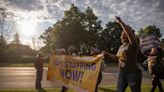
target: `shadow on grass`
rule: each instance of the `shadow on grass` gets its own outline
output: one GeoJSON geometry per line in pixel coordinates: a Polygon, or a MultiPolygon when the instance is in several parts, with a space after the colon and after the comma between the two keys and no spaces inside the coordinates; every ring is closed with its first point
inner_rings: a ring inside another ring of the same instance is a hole
{"type": "Polygon", "coordinates": [[[45,89],[41,88],[42,89],[37,89],[37,92],[47,92],[45,89]]]}
{"type": "Polygon", "coordinates": [[[107,89],[108,88],[99,87],[99,90],[102,92],[117,92],[115,90],[107,89]]]}

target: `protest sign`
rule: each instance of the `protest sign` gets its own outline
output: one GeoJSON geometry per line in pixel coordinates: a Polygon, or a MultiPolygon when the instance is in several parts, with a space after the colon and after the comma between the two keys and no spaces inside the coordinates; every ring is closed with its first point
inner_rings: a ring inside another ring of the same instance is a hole
{"type": "Polygon", "coordinates": [[[60,55],[53,55],[50,57],[50,61],[48,66],[48,70],[47,79],[50,80],[56,80],[63,84],[65,86],[71,88],[77,92],[94,92],[95,90],[96,84],[100,69],[100,67],[102,59],[102,54],[96,56],[95,57],[91,56],[84,56],[82,57],[78,56],[60,55]]]}
{"type": "Polygon", "coordinates": [[[143,53],[146,51],[151,49],[152,48],[160,48],[158,41],[158,40],[155,35],[156,34],[151,34],[149,35],[148,35],[140,37],[140,48],[143,53]]]}

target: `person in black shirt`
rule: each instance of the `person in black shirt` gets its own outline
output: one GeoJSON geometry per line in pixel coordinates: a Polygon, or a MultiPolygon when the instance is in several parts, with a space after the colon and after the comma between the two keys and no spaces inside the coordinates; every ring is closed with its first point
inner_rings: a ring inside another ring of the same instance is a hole
{"type": "Polygon", "coordinates": [[[43,74],[43,54],[40,52],[39,52],[36,57],[36,62],[35,60],[34,66],[36,70],[36,83],[35,88],[38,89],[42,89],[41,83],[43,74]]]}
{"type": "Polygon", "coordinates": [[[132,92],[141,92],[141,85],[142,75],[141,71],[138,66],[137,63],[137,58],[138,44],[137,40],[134,34],[130,28],[125,24],[124,23],[120,18],[121,17],[116,17],[116,22],[121,26],[123,30],[120,38],[121,38],[122,45],[120,47],[117,53],[117,55],[111,54],[107,52],[104,51],[104,55],[109,57],[111,59],[119,62],[119,66],[120,70],[119,72],[117,86],[117,91],[115,92],[124,92],[128,85],[130,86],[132,92]]]}

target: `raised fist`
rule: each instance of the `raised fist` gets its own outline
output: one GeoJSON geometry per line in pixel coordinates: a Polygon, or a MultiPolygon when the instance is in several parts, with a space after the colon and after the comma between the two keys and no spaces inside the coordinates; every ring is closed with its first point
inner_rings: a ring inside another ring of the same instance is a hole
{"type": "Polygon", "coordinates": [[[117,16],[115,16],[116,20],[116,22],[119,22],[117,23],[121,22],[121,18],[117,16]]]}

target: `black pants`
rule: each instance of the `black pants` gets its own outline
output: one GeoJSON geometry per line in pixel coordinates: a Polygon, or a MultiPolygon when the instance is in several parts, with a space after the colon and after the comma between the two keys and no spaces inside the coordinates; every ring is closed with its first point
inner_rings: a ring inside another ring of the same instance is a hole
{"type": "Polygon", "coordinates": [[[43,69],[37,69],[36,74],[36,83],[35,88],[39,89],[42,88],[41,84],[43,73],[43,69]]]}
{"type": "Polygon", "coordinates": [[[152,76],[152,85],[151,92],[154,92],[157,86],[158,86],[160,92],[164,92],[163,87],[162,89],[162,85],[160,81],[160,76],[161,72],[160,74],[160,70],[159,66],[160,68],[160,63],[154,63],[156,64],[152,65],[152,74],[151,72],[152,76]]]}
{"type": "Polygon", "coordinates": [[[162,85],[159,78],[157,78],[159,77],[154,74],[152,74],[152,85],[151,92],[154,92],[157,86],[158,86],[160,92],[164,92],[163,87],[162,89],[162,85]]]}
{"type": "Polygon", "coordinates": [[[65,92],[69,89],[67,88],[63,86],[62,85],[62,89],[61,92],[65,92]]]}
{"type": "Polygon", "coordinates": [[[99,73],[98,80],[97,80],[95,92],[98,92],[98,86],[101,82],[102,78],[102,72],[100,71],[99,73]]]}

